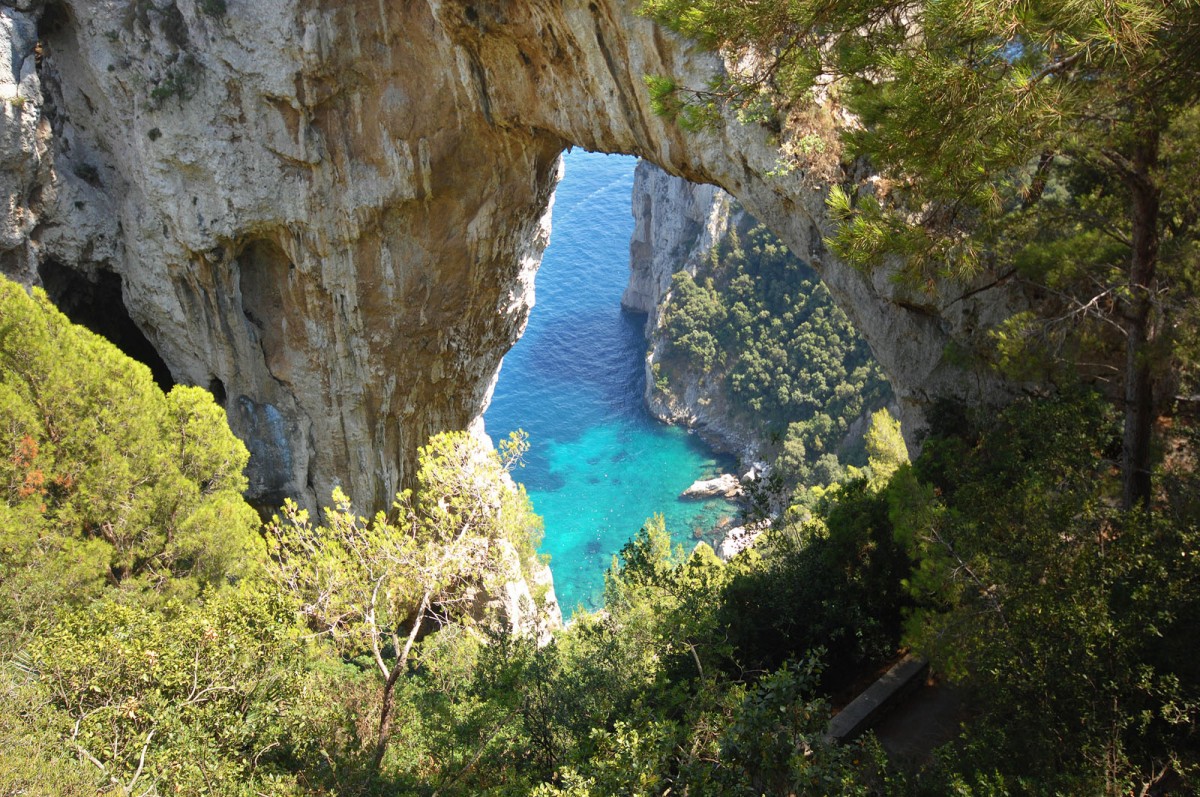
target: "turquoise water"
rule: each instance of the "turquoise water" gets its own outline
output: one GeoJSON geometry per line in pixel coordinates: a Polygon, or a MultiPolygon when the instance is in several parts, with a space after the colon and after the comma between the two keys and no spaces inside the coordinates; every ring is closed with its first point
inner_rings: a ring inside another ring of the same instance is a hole
{"type": "Polygon", "coordinates": [[[714,475],[733,463],[712,453],[697,437],[654,421],[644,409],[644,316],[622,312],[619,301],[628,277],[628,248],[633,225],[630,208],[635,159],[574,151],[566,155],[566,173],[556,195],[551,242],[536,280],[536,303],[525,335],[506,357],[485,424],[496,441],[519,427],[530,434],[531,448],[524,467],[513,476],[525,484],[546,529],[542,551],[551,555],[556,591],[566,614],[578,606],[599,608],[604,574],[614,555],[653,513],[663,513],[673,537],[686,545],[736,510],[726,501],[680,501],[676,496],[696,479],[714,475]]]}

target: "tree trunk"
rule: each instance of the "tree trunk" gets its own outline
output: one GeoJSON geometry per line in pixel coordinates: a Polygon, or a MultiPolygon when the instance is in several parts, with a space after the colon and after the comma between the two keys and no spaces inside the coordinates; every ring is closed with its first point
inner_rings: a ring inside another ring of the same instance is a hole
{"type": "Polygon", "coordinates": [[[403,648],[398,654],[397,660],[385,681],[376,746],[372,762],[373,771],[379,773],[390,737],[392,722],[392,712],[394,704],[394,691],[397,680],[407,669],[407,661],[413,645],[421,627],[426,612],[431,604],[432,592],[427,589],[420,603],[411,629],[403,648]]]}
{"type": "Polygon", "coordinates": [[[394,692],[396,683],[404,668],[397,663],[385,681],[376,746],[372,761],[373,771],[379,772],[390,737],[394,703],[394,692]]]}
{"type": "Polygon", "coordinates": [[[1148,506],[1151,493],[1150,443],[1154,417],[1152,371],[1150,360],[1151,321],[1159,242],[1158,225],[1160,192],[1151,173],[1158,156],[1158,133],[1149,131],[1134,153],[1132,173],[1126,177],[1131,190],[1132,252],[1129,276],[1130,302],[1125,320],[1126,334],[1126,356],[1124,380],[1124,428],[1122,452],[1122,506],[1126,509],[1148,506]]]}

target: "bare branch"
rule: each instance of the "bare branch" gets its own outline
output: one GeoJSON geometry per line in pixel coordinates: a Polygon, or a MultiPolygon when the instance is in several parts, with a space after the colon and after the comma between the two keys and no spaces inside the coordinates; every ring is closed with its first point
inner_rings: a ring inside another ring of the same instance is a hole
{"type": "Polygon", "coordinates": [[[1071,68],[1090,53],[1087,47],[1066,57],[1049,64],[1038,73],[1030,78],[1029,82],[1021,89],[1024,91],[1030,91],[1047,78],[1061,73],[1071,68]]]}
{"type": "Polygon", "coordinates": [[[73,746],[74,746],[78,752],[97,767],[102,772],[107,774],[107,769],[103,764],[81,745],[75,742],[73,746]]]}
{"type": "Polygon", "coordinates": [[[146,753],[156,731],[156,729],[151,729],[148,734],[140,754],[138,766],[126,790],[131,793],[136,783],[142,774],[144,766],[146,753]]]}
{"type": "Polygon", "coordinates": [[[388,679],[390,672],[383,658],[379,641],[380,637],[376,622],[377,595],[381,586],[387,575],[386,571],[376,581],[372,590],[369,609],[364,618],[370,629],[369,638],[373,656],[383,678],[388,679]]]}

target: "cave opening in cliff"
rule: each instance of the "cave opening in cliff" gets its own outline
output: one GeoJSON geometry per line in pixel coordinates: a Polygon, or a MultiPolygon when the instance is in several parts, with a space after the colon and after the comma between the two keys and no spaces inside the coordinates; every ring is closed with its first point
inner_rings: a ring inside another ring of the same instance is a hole
{"type": "Polygon", "coordinates": [[[288,314],[283,290],[294,267],[281,247],[272,240],[256,239],[247,243],[237,258],[243,317],[257,330],[258,338],[269,367],[272,361],[281,355],[286,345],[284,320],[288,314]]]}
{"type": "Polygon", "coordinates": [[[66,266],[54,260],[46,260],[39,265],[38,272],[44,288],[51,301],[72,321],[107,339],[129,356],[149,367],[154,381],[165,393],[175,384],[167,365],[153,345],[133,320],[124,303],[122,291],[122,278],[113,272],[99,271],[89,275],[66,266]]]}

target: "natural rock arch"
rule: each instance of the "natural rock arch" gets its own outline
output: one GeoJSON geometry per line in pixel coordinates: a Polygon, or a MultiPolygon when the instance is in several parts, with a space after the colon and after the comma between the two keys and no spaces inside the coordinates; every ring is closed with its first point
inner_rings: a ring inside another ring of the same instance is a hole
{"type": "Polygon", "coordinates": [[[28,280],[41,258],[121,275],[127,309],[181,383],[223,386],[233,427],[261,457],[289,453],[263,470],[262,499],[287,493],[318,501],[338,481],[362,504],[383,505],[401,484],[419,445],[436,431],[467,427],[482,414],[502,356],[525,328],[561,151],[569,145],[642,156],[677,175],[722,186],[813,264],[870,342],[912,423],[930,400],[948,394],[978,401],[1001,386],[946,361],[949,342],[966,348],[1013,299],[1002,286],[939,300],[900,295],[885,275],[865,276],[829,258],[820,243],[826,227],[823,192],[798,172],[772,177],[779,157],[768,130],[734,122],[692,135],[653,115],[641,78],[650,73],[703,77],[722,67],[720,61],[635,15],[633,0],[349,0],[229,0],[225,14],[212,16],[196,0],[131,0],[124,4],[61,0],[43,15],[40,58],[30,34],[39,12],[2,9],[14,59],[0,73],[0,89],[27,96],[6,133],[3,177],[13,200],[0,246],[4,270],[28,280]]]}

